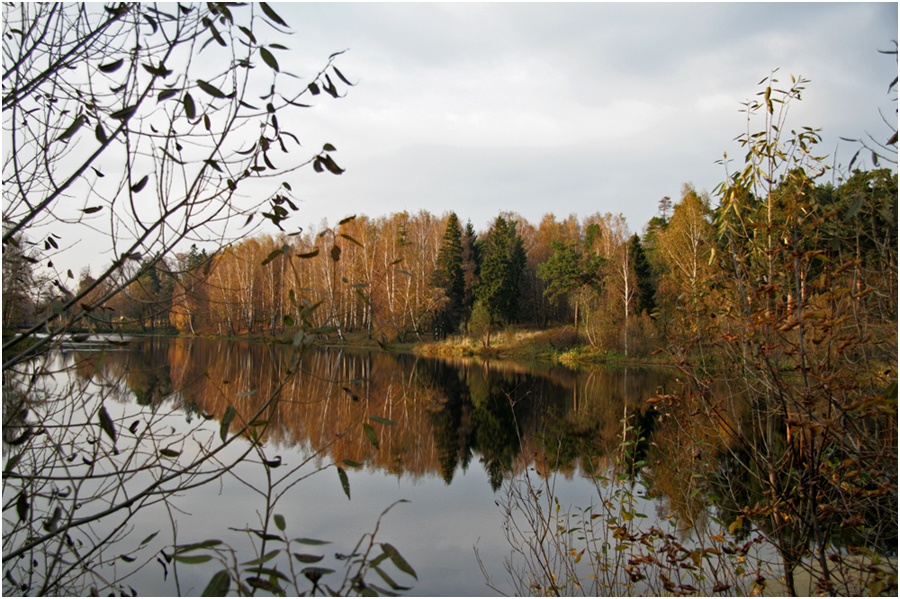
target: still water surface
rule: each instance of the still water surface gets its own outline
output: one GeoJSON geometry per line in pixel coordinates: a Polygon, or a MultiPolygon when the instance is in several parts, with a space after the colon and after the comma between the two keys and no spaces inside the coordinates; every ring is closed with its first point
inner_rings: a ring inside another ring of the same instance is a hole
{"type": "MultiPolygon", "coordinates": [[[[676,382],[670,370],[630,368],[581,372],[558,366],[497,361],[428,359],[402,354],[312,348],[303,355],[301,371],[279,390],[278,383],[287,367],[287,350],[251,342],[151,338],[133,341],[126,349],[74,348],[57,356],[58,366],[73,366],[65,376],[76,377],[106,395],[105,407],[114,421],[125,424],[149,412],[174,440],[188,431],[193,439],[217,437],[222,416],[233,405],[239,421],[250,416],[275,392],[280,400],[262,437],[266,458],[278,467],[266,468],[253,456],[213,482],[189,490],[133,516],[117,551],[136,561],[109,561],[117,576],[141,566],[123,582],[143,595],[200,594],[220,564],[180,565],[177,578],[158,556],[168,546],[214,539],[225,541],[243,561],[253,559],[255,538],[240,529],[259,527],[266,508],[267,476],[277,477],[313,458],[278,488],[289,487],[272,511],[283,516],[289,536],[327,540],[331,544],[304,549],[325,556],[317,565],[343,572],[345,559],[362,535],[373,530],[382,511],[401,499],[381,521],[376,541],[393,544],[415,570],[418,580],[396,573],[397,582],[412,587],[411,594],[427,596],[477,596],[497,594],[488,584],[476,557],[476,551],[493,586],[511,593],[503,563],[511,555],[504,531],[503,497],[510,479],[531,470],[551,478],[562,505],[585,507],[597,501],[592,473],[609,466],[621,438],[623,415],[645,430],[653,426],[646,399],[672,391],[676,382]],[[349,499],[336,466],[341,464],[349,484],[349,499]],[[370,426],[378,445],[360,428],[361,422],[370,426]],[[137,549],[139,542],[158,532],[152,540],[137,549]]],[[[174,447],[181,463],[202,450],[190,440],[174,447]]],[[[651,514],[668,509],[648,499],[639,499],[641,511],[651,514]]],[[[248,449],[249,441],[230,446],[223,462],[248,449]]]]}

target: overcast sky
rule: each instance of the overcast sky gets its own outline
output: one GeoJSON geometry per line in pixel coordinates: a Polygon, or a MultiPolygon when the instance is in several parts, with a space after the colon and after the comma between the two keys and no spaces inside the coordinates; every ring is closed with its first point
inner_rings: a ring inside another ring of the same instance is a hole
{"type": "MultiPolygon", "coordinates": [[[[743,155],[733,139],[747,129],[741,103],[756,97],[759,82],[775,69],[786,86],[794,74],[811,80],[801,102],[793,106],[789,126],[822,128],[822,151],[846,166],[858,146],[839,138],[862,138],[868,133],[885,142],[891,133],[881,114],[896,126],[896,102],[887,87],[897,74],[896,56],[878,53],[896,48],[898,4],[890,3],[701,3],[697,4],[583,3],[474,4],[454,3],[277,3],[276,10],[295,32],[288,40],[271,35],[291,49],[277,52],[281,69],[307,78],[322,69],[331,53],[348,50],[336,60],[338,68],[357,85],[338,101],[321,94],[315,107],[299,111],[301,120],[280,123],[299,138],[311,157],[327,142],[338,148],[333,158],[347,171],[342,175],[318,174],[308,167],[290,175],[290,183],[301,208],[286,224],[288,231],[331,224],[354,213],[380,217],[396,212],[426,210],[439,217],[452,210],[483,232],[501,211],[517,212],[536,225],[550,211],[560,218],[610,212],[624,214],[631,230],[640,233],[664,195],[678,201],[685,182],[710,193],[725,177],[723,153],[735,159],[731,170],[740,169],[743,155]]],[[[75,249],[53,257],[61,273],[90,265],[95,273],[112,260],[107,240],[85,229],[63,240],[75,249]]],[[[260,43],[271,43],[260,23],[260,43]]],[[[278,233],[269,223],[261,232],[278,233]]],[[[240,235],[243,217],[233,231],[240,235]]],[[[69,202],[76,212],[84,204],[69,202]]]]}
{"type": "Polygon", "coordinates": [[[328,53],[348,49],[336,64],[357,86],[341,101],[323,101],[294,127],[308,148],[328,141],[337,147],[336,161],[348,171],[339,177],[304,172],[296,177],[303,204],[298,224],[315,224],[360,212],[372,216],[425,209],[439,216],[451,209],[483,231],[500,211],[516,211],[536,224],[544,213],[588,215],[597,212],[624,213],[632,230],[639,233],[664,195],[678,200],[684,182],[710,192],[724,177],[722,153],[743,157],[732,140],[747,127],[740,103],[756,96],[758,82],[776,68],[783,83],[794,73],[811,80],[802,102],[793,107],[790,126],[822,128],[823,151],[846,164],[857,148],[838,137],[890,136],[878,108],[896,125],[896,104],[886,88],[897,73],[896,57],[877,52],[894,48],[897,31],[897,3],[880,3],[522,4],[277,4],[278,13],[297,31],[290,40],[293,72],[314,73],[328,53]]]}

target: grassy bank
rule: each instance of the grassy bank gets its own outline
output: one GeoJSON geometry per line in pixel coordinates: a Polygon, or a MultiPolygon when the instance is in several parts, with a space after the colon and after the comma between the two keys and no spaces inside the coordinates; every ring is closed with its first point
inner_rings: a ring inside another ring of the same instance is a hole
{"type": "Polygon", "coordinates": [[[412,349],[415,353],[425,356],[470,356],[510,358],[556,362],[572,366],[599,364],[655,364],[664,365],[669,363],[667,356],[626,356],[620,352],[589,346],[577,335],[572,327],[561,327],[546,329],[509,328],[491,334],[489,341],[462,335],[453,335],[441,341],[415,344],[412,349]]]}

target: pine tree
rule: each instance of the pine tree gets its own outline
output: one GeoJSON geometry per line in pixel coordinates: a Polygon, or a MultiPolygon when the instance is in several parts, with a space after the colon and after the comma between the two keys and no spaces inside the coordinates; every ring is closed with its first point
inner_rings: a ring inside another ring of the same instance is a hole
{"type": "MultiPolygon", "coordinates": [[[[584,292],[591,288],[599,290],[602,285],[601,269],[606,259],[589,252],[593,244],[585,241],[583,253],[578,246],[557,241],[551,244],[554,252],[547,261],[538,267],[538,277],[549,282],[544,294],[552,302],[557,302],[564,297],[571,301],[575,309],[575,327],[578,331],[580,307],[584,292]]],[[[591,225],[594,229],[592,234],[590,226],[588,239],[593,241],[598,230],[597,225],[591,225]]]]}

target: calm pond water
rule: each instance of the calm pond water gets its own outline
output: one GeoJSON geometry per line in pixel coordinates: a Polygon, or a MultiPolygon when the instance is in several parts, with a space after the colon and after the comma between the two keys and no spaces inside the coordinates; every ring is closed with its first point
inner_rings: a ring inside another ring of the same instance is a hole
{"type": "MultiPolygon", "coordinates": [[[[70,574],[69,592],[86,594],[100,579],[121,581],[121,588],[145,595],[199,595],[221,565],[216,559],[197,564],[170,562],[171,546],[220,539],[219,549],[234,562],[245,563],[260,555],[260,536],[254,532],[278,514],[289,537],[329,541],[329,545],[292,545],[292,552],[322,556],[315,566],[336,570],[321,581],[337,589],[350,554],[364,533],[373,531],[382,512],[401,499],[382,519],[375,541],[393,545],[416,573],[417,580],[394,568],[389,576],[416,596],[481,596],[513,591],[505,565],[512,552],[503,526],[511,479],[549,480],[562,506],[588,507],[597,502],[596,472],[608,472],[619,452],[624,417],[645,433],[655,426],[647,399],[674,391],[677,384],[672,370],[627,368],[581,372],[557,366],[496,361],[428,359],[395,353],[311,349],[303,355],[298,374],[279,385],[290,364],[288,349],[249,342],[147,338],[122,346],[77,346],[56,354],[44,365],[49,373],[33,388],[75,398],[84,405],[68,408],[35,407],[49,423],[83,417],[94,455],[77,455],[77,439],[64,440],[55,450],[66,460],[47,459],[43,473],[118,471],[122,487],[112,492],[103,478],[74,489],[83,499],[69,507],[73,488],[50,481],[27,495],[33,508],[50,512],[55,502],[80,517],[126,498],[221,444],[222,418],[234,407],[231,433],[254,417],[267,467],[256,453],[226,471],[163,483],[197,484],[164,501],[150,500],[72,533],[74,545],[93,548],[94,574],[83,578],[70,574]],[[140,456],[153,458],[162,467],[127,475],[140,456]],[[115,450],[97,412],[101,404],[116,433],[115,450]],[[278,397],[276,409],[263,408],[270,397],[278,397]]],[[[657,487],[670,490],[648,499],[637,486],[635,508],[654,519],[676,509],[679,481],[659,479],[657,487]]],[[[4,556],[27,540],[15,529],[15,478],[4,489],[4,556]]],[[[4,594],[21,594],[21,562],[9,561],[5,566],[4,594]]],[[[246,437],[220,451],[212,462],[230,464],[252,447],[246,437]]],[[[388,588],[376,574],[366,579],[388,588]]]]}

